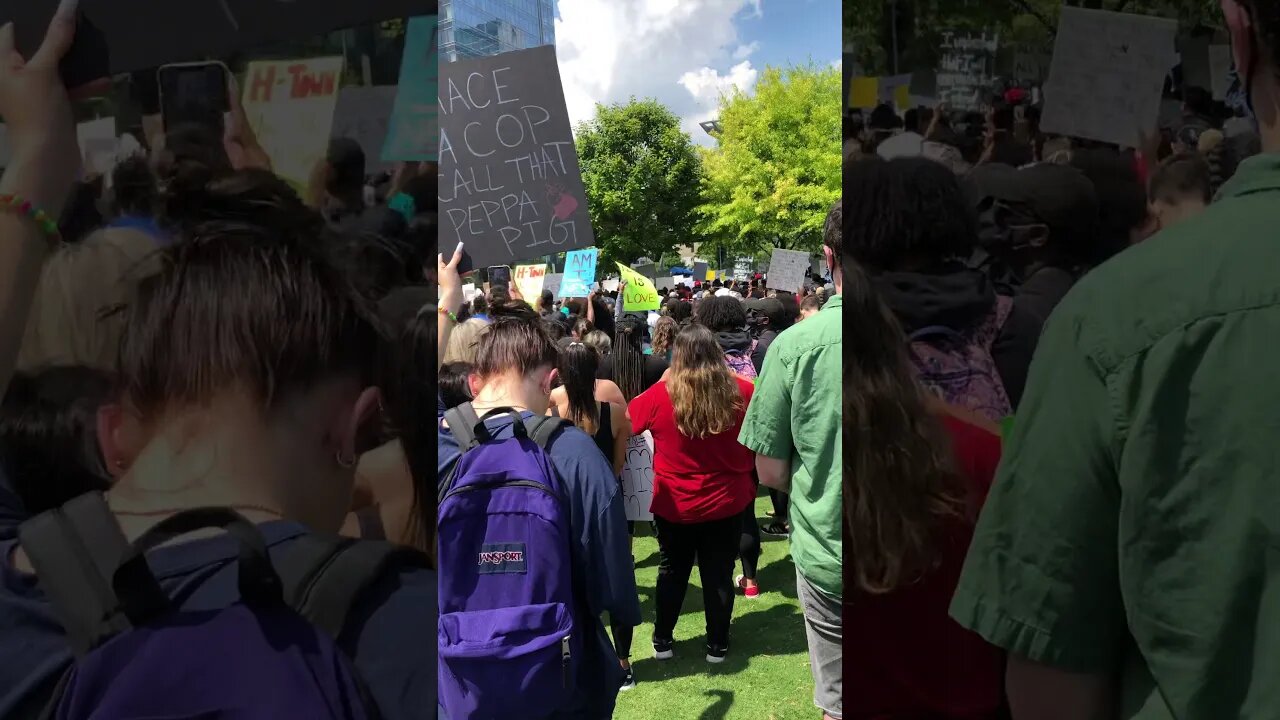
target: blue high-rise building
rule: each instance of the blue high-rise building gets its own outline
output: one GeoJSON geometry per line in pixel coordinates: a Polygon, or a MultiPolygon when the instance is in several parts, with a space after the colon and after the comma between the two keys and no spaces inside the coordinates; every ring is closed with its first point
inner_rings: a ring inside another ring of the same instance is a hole
{"type": "Polygon", "coordinates": [[[442,61],[451,62],[461,58],[487,56],[545,45],[554,45],[554,0],[441,0],[439,7],[440,53],[442,61]]]}

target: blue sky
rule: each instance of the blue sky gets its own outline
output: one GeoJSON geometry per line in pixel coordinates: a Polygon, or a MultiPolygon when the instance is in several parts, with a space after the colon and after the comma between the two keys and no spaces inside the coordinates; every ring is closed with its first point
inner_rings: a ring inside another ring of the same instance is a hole
{"type": "Polygon", "coordinates": [[[669,106],[682,120],[682,125],[698,143],[711,143],[697,123],[715,117],[719,95],[734,87],[749,91],[764,68],[811,62],[826,66],[840,59],[840,0],[558,0],[556,30],[557,52],[571,119],[575,122],[591,119],[595,103],[623,103],[630,97],[652,97],[669,106]]]}

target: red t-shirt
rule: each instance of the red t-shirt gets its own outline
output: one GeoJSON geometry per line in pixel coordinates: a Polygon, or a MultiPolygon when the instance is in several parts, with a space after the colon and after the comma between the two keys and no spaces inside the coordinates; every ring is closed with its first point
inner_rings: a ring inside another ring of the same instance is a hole
{"type": "Polygon", "coordinates": [[[742,409],[737,413],[734,424],[728,431],[701,439],[688,438],[677,428],[673,406],[665,382],[659,382],[633,399],[629,406],[633,432],[637,434],[650,430],[654,440],[654,484],[651,510],[654,515],[673,522],[692,523],[722,519],[742,512],[754,498],[755,490],[751,475],[754,464],[754,453],[738,442],[745,411],[754,390],[752,383],[734,376],[743,398],[742,409]]]}
{"type": "MultiPolygon", "coordinates": [[[[846,720],[987,720],[996,716],[1002,703],[1004,653],[954,622],[947,613],[973,533],[972,520],[966,519],[951,525],[938,569],[915,584],[881,596],[855,591],[851,575],[846,577],[844,601],[844,635],[850,645],[844,660],[845,716],[846,720]]],[[[942,417],[951,440],[960,471],[969,488],[974,517],[987,496],[1000,458],[1001,446],[998,436],[950,416],[942,417]]]]}

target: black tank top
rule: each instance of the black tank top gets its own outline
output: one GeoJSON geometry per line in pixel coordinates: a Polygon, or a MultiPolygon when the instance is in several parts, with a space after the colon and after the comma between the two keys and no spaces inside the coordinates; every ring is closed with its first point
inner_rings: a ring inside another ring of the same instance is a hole
{"type": "Polygon", "coordinates": [[[613,461],[612,455],[614,443],[614,439],[611,426],[611,409],[609,403],[600,401],[598,427],[593,439],[611,465],[613,461]]]}
{"type": "MultiPolygon", "coordinates": [[[[598,411],[599,417],[597,430],[593,437],[594,442],[604,455],[606,459],[612,464],[613,460],[612,456],[614,439],[611,424],[611,409],[609,403],[600,401],[598,411]]],[[[557,406],[552,404],[552,412],[554,417],[561,417],[557,406]]]]}

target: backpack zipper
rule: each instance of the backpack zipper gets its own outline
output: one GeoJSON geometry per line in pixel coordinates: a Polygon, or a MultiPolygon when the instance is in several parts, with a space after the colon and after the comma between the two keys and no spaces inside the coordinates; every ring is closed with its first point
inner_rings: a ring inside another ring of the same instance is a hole
{"type": "Polygon", "coordinates": [[[571,657],[570,644],[571,635],[567,635],[561,639],[562,680],[562,687],[567,690],[569,681],[569,666],[571,657]]]}
{"type": "Polygon", "coordinates": [[[545,485],[536,481],[522,480],[515,481],[478,483],[450,489],[440,501],[446,500],[455,495],[470,491],[494,489],[504,487],[525,487],[537,489],[562,502],[562,498],[545,485]]]}

